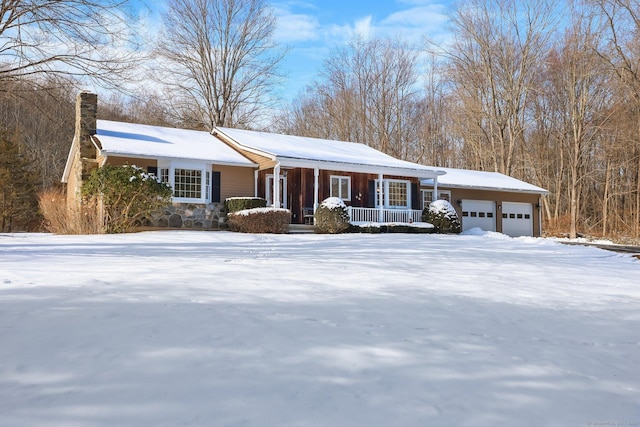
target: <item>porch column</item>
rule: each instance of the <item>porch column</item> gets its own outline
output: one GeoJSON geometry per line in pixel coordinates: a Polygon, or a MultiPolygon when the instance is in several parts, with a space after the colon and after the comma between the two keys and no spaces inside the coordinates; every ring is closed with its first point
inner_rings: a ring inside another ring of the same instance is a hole
{"type": "Polygon", "coordinates": [[[280,207],[280,164],[279,162],[275,165],[273,173],[274,177],[273,182],[273,207],[278,208],[280,207]]]}
{"type": "Polygon", "coordinates": [[[318,207],[319,203],[319,170],[316,166],[316,168],[314,168],[314,199],[313,208],[314,214],[318,207]]]}
{"type": "Polygon", "coordinates": [[[434,191],[433,200],[431,201],[435,201],[439,199],[438,194],[438,175],[435,175],[434,178],[434,191]]]}
{"type": "Polygon", "coordinates": [[[383,174],[379,172],[378,176],[379,190],[379,222],[382,223],[384,222],[384,196],[383,191],[384,187],[383,180],[383,174]]]}
{"type": "Polygon", "coordinates": [[[254,173],[254,197],[256,197],[257,198],[259,193],[258,192],[259,170],[255,170],[254,173]]]}

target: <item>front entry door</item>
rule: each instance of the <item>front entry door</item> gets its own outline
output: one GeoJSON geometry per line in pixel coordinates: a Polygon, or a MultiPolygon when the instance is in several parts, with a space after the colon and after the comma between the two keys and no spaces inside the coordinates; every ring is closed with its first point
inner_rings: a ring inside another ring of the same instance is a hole
{"type": "MultiPolygon", "coordinates": [[[[279,188],[280,194],[280,206],[276,207],[288,208],[287,203],[287,180],[285,176],[281,175],[279,188]]],[[[274,175],[267,175],[265,193],[266,194],[267,206],[273,206],[273,193],[274,175]]]]}

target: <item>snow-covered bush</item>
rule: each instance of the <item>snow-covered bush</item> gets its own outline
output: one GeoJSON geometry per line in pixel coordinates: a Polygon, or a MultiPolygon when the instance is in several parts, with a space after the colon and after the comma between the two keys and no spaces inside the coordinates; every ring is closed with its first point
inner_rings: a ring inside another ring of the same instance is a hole
{"type": "Polygon", "coordinates": [[[276,208],[262,208],[246,209],[228,214],[228,223],[230,231],[237,231],[247,233],[262,233],[283,234],[288,232],[288,228],[290,223],[291,213],[288,209],[276,208]]]}
{"type": "Polygon", "coordinates": [[[423,222],[426,222],[432,224],[436,233],[461,233],[461,223],[456,212],[454,207],[447,200],[436,200],[423,210],[422,217],[423,222]]]}
{"type": "Polygon", "coordinates": [[[330,197],[323,201],[315,212],[316,225],[319,232],[324,233],[335,234],[344,232],[348,230],[350,226],[349,217],[346,206],[340,198],[334,197],[330,197]]]}

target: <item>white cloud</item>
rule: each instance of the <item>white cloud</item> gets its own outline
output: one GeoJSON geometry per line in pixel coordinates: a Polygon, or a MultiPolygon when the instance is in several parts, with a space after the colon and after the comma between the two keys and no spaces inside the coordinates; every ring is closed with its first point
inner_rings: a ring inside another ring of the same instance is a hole
{"type": "Polygon", "coordinates": [[[309,41],[318,39],[320,24],[316,17],[308,14],[296,13],[292,13],[289,8],[279,7],[274,8],[277,20],[277,26],[274,34],[274,38],[277,42],[284,43],[289,43],[309,41]]]}
{"type": "Polygon", "coordinates": [[[368,16],[360,19],[355,22],[354,31],[355,35],[362,37],[364,39],[369,39],[372,35],[373,31],[372,24],[372,16],[368,16]]]}
{"type": "Polygon", "coordinates": [[[383,19],[378,25],[380,33],[386,35],[399,35],[408,41],[418,41],[424,36],[437,37],[447,32],[448,17],[445,12],[445,6],[438,4],[428,4],[430,5],[417,6],[395,12],[383,19]]]}

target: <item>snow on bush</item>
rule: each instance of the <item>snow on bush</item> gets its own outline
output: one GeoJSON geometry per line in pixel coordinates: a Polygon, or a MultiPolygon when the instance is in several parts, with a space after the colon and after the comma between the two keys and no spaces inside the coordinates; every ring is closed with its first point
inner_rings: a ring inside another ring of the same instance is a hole
{"type": "Polygon", "coordinates": [[[319,232],[323,233],[336,234],[344,232],[348,230],[350,225],[349,221],[349,217],[346,206],[340,198],[334,197],[330,197],[323,201],[315,212],[316,225],[319,232]]]}
{"type": "Polygon", "coordinates": [[[422,217],[423,221],[433,224],[436,233],[461,233],[461,223],[456,212],[454,207],[447,200],[436,200],[423,210],[422,217]]]}
{"type": "Polygon", "coordinates": [[[330,209],[341,208],[345,208],[346,210],[346,206],[342,199],[341,199],[337,197],[330,197],[326,199],[320,205],[330,209]]]}
{"type": "Polygon", "coordinates": [[[291,216],[291,212],[287,209],[267,207],[269,208],[259,208],[247,209],[228,214],[229,222],[229,230],[236,231],[247,233],[267,233],[280,234],[287,233],[291,216]]]}
{"type": "Polygon", "coordinates": [[[265,199],[256,197],[233,197],[225,199],[224,203],[225,209],[228,213],[231,213],[249,209],[258,208],[266,208],[267,202],[265,199]]]}

